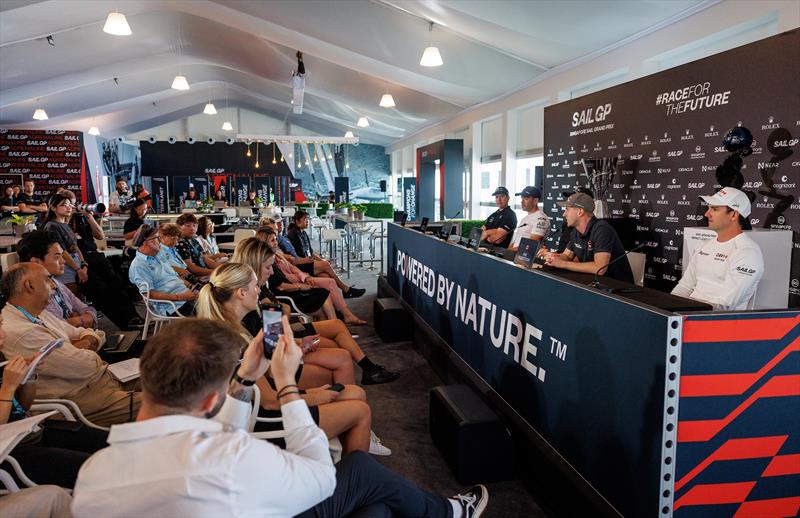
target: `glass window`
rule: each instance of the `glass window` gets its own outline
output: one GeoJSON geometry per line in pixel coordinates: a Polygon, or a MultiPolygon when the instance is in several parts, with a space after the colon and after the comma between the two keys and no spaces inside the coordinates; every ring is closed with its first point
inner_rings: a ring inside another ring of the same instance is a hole
{"type": "MultiPolygon", "coordinates": [[[[534,155],[536,156],[518,157],[516,160],[516,179],[517,193],[526,186],[535,186],[541,189],[543,180],[542,177],[543,155],[534,155]]],[[[521,200],[520,197],[513,197],[511,203],[515,210],[518,220],[525,216],[525,212],[521,208],[520,204],[521,200]]]]}
{"type": "Polygon", "coordinates": [[[501,172],[502,168],[502,161],[497,161],[480,164],[481,170],[481,188],[479,194],[479,199],[480,209],[479,213],[475,219],[484,219],[497,209],[492,194],[496,188],[500,185],[501,172]]]}

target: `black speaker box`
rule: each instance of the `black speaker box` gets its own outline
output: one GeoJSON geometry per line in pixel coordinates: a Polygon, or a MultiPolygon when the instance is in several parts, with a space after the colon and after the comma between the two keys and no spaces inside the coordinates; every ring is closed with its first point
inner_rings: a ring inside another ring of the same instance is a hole
{"type": "Polygon", "coordinates": [[[414,332],[413,320],[408,311],[395,298],[376,298],[374,303],[373,310],[374,324],[377,333],[384,342],[390,342],[405,341],[413,339],[413,330],[414,332]]]}
{"type": "Polygon", "coordinates": [[[429,413],[429,422],[431,437],[460,484],[465,485],[510,480],[514,478],[513,445],[507,429],[490,408],[466,385],[437,386],[430,391],[429,413]]]}

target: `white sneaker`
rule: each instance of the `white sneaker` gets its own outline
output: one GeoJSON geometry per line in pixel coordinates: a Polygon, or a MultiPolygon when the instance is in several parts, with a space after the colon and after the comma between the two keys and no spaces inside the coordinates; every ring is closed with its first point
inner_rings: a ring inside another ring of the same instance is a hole
{"type": "Polygon", "coordinates": [[[474,486],[464,493],[453,496],[449,498],[461,506],[462,512],[462,518],[479,518],[488,505],[489,496],[487,488],[480,484],[474,486]]]}
{"type": "Polygon", "coordinates": [[[369,449],[369,453],[374,455],[381,456],[387,456],[391,455],[392,451],[386,446],[382,445],[381,441],[374,432],[371,431],[370,444],[369,449]]]}

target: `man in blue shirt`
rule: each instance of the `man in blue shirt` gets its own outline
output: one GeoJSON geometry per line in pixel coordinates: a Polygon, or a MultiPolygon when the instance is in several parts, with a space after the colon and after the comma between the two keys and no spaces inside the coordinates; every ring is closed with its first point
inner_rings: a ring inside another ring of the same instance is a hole
{"type": "Polygon", "coordinates": [[[149,289],[149,297],[154,300],[172,301],[175,305],[164,302],[155,302],[152,307],[153,311],[160,315],[169,316],[175,316],[175,310],[182,315],[189,316],[194,313],[194,302],[197,297],[197,293],[189,289],[172,267],[169,262],[159,260],[158,256],[161,246],[157,230],[147,225],[143,225],[134,237],[134,246],[139,247],[129,270],[129,280],[144,293],[146,284],[149,289]]]}

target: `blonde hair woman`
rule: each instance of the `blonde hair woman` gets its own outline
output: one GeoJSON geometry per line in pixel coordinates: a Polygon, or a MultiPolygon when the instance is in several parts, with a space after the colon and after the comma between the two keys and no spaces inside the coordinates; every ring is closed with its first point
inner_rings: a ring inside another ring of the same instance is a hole
{"type": "MultiPolygon", "coordinates": [[[[369,359],[352,336],[343,322],[338,319],[318,321],[304,325],[306,329],[299,329],[297,323],[293,327],[296,336],[305,337],[310,334],[319,335],[320,340],[319,347],[324,348],[338,348],[349,352],[349,357],[361,367],[363,372],[361,383],[365,385],[387,383],[398,379],[400,374],[389,371],[382,366],[374,363],[369,359]]],[[[261,289],[260,295],[261,303],[276,303],[277,301],[266,285],[267,280],[271,274],[275,259],[274,251],[266,242],[252,236],[240,242],[237,246],[231,262],[247,264],[256,272],[261,289]]],[[[260,325],[260,317],[257,312],[250,312],[243,321],[243,325],[252,333],[257,331],[260,325]]],[[[308,362],[314,353],[305,357],[308,362]]]]}
{"type": "MultiPolygon", "coordinates": [[[[306,401],[315,420],[330,438],[338,436],[342,443],[344,452],[359,450],[369,451],[370,444],[371,410],[364,400],[366,396],[360,387],[349,385],[340,392],[333,391],[324,386],[307,390],[302,396],[306,401]]],[[[259,289],[257,276],[248,265],[237,263],[231,263],[218,267],[211,276],[208,284],[201,289],[197,305],[197,315],[204,318],[240,323],[246,314],[258,308],[259,289]]],[[[265,376],[256,381],[261,393],[260,414],[264,415],[279,409],[277,394],[265,376]]],[[[251,334],[239,323],[242,336],[249,341],[253,339],[251,334]]]]}

